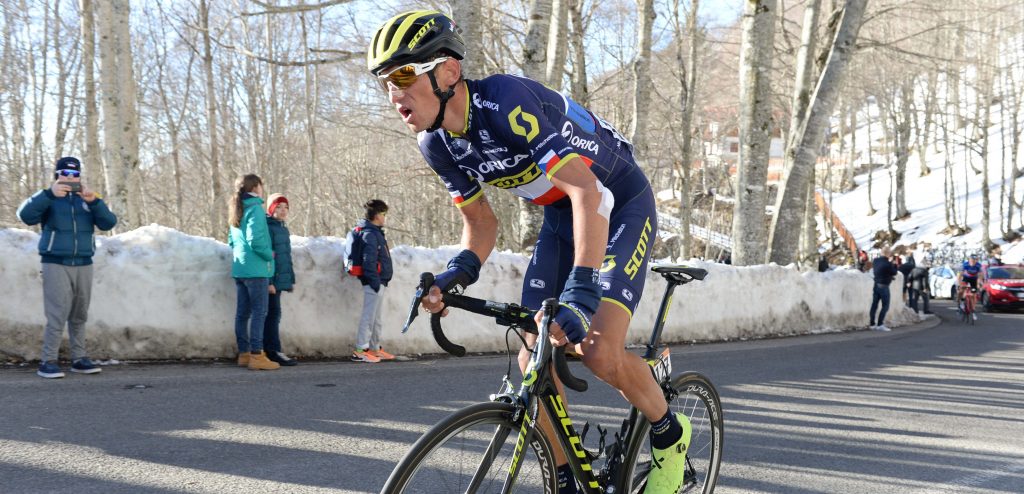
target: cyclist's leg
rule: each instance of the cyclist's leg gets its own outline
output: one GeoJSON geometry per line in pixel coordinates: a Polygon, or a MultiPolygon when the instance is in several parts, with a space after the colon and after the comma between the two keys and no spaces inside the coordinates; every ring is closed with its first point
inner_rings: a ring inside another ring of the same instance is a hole
{"type": "MultiPolygon", "coordinates": [[[[539,309],[545,299],[558,297],[563,288],[573,263],[574,250],[571,241],[567,241],[558,234],[558,230],[569,230],[571,239],[572,218],[570,210],[547,207],[544,211],[544,222],[541,228],[535,248],[525,275],[521,302],[524,306],[535,310],[539,309]]],[[[559,471],[560,481],[568,483],[572,481],[567,465],[568,459],[563,449],[555,446],[553,453],[559,471]]],[[[540,413],[538,420],[539,428],[552,444],[558,444],[557,436],[551,419],[544,413],[540,413]]],[[[531,357],[530,349],[534,347],[537,335],[525,334],[526,345],[520,350],[518,358],[521,371],[524,371],[531,357]]],[[[564,405],[569,405],[562,385],[553,371],[553,378],[564,405]]],[[[563,492],[573,492],[575,484],[569,484],[559,489],[563,492]]]]}

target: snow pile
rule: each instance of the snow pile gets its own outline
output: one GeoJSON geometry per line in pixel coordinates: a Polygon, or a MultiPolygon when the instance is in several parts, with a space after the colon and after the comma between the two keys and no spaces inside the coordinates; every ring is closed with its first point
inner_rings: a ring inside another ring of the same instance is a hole
{"type": "MultiPolygon", "coordinates": [[[[94,358],[146,359],[230,357],[236,353],[234,336],[235,286],[230,276],[231,252],[226,245],[213,239],[189,236],[168,228],[152,225],[111,237],[99,237],[87,337],[89,351],[94,358]]],[[[740,267],[694,262],[710,272],[706,280],[677,288],[663,340],[669,342],[705,341],[808,333],[866,326],[872,281],[868,275],[846,270],[803,274],[790,267],[769,266],[740,267]]],[[[341,272],[344,239],[331,237],[291,237],[297,282],[294,292],[283,295],[282,338],[286,352],[306,356],[344,356],[351,352],[362,305],[362,289],[358,280],[341,272]]],[[[0,352],[28,359],[38,359],[44,321],[39,259],[37,252],[38,233],[16,229],[0,229],[0,283],[15,295],[0,298],[0,352]]],[[[457,248],[431,249],[401,246],[392,249],[396,273],[384,298],[383,344],[394,353],[440,353],[425,317],[419,317],[406,335],[399,333],[421,271],[438,272],[457,248]]],[[[520,254],[494,253],[483,268],[480,281],[470,289],[469,295],[499,301],[519,301],[521,281],[528,259],[520,254]]],[[[474,352],[505,350],[505,331],[486,318],[455,311],[444,322],[449,339],[474,352]]],[[[667,283],[659,276],[650,272],[642,302],[633,322],[629,343],[641,343],[647,338],[667,283]]],[[[888,324],[896,326],[918,320],[900,301],[896,282],[888,324]]]]}

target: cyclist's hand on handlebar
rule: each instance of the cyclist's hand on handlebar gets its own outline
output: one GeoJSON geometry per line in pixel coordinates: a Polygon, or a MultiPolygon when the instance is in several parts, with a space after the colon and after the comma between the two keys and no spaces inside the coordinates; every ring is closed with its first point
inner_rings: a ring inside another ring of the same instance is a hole
{"type": "MultiPolygon", "coordinates": [[[[571,344],[571,343],[565,335],[560,325],[553,320],[549,328],[549,340],[553,346],[558,347],[571,344]]],[[[543,317],[543,311],[537,311],[534,317],[534,321],[538,328],[541,326],[543,317]]]]}
{"type": "Polygon", "coordinates": [[[436,285],[431,286],[426,297],[422,298],[421,305],[426,312],[435,313],[441,312],[441,316],[447,316],[448,312],[443,303],[440,288],[436,285]]]}

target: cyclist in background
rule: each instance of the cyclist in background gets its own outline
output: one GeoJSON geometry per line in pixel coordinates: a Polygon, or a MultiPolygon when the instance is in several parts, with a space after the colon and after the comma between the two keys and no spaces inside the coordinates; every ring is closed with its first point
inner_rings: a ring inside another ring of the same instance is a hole
{"type": "MultiPolygon", "coordinates": [[[[968,260],[963,261],[961,272],[958,276],[957,307],[960,308],[964,293],[964,284],[968,285],[975,293],[979,286],[979,279],[981,275],[981,271],[982,267],[978,260],[978,254],[971,254],[968,260]]],[[[972,318],[977,319],[976,313],[972,313],[972,318]]]]}
{"type": "MultiPolygon", "coordinates": [[[[531,79],[501,74],[478,80],[463,79],[461,62],[467,49],[451,18],[437,11],[405,11],[385,22],[376,32],[367,53],[368,69],[378,80],[402,120],[417,136],[422,156],[445,185],[463,219],[462,251],[451,260],[422,304],[430,312],[442,311],[441,290],[467,286],[477,280],[481,266],[496,245],[498,221],[483,193],[483,183],[505,189],[544,208],[544,221],[522,287],[522,305],[538,310],[545,298],[558,297],[561,304],[550,329],[555,346],[572,344],[592,373],[618,390],[652,422],[652,454],[655,466],[648,477],[647,494],[676,493],[681,487],[691,428],[685,416],[670,413],[663,392],[640,356],[624,351],[626,334],[632,314],[640,300],[657,224],[654,196],[646,176],[634,162],[632,146],[612,126],[567,97],[531,79]]],[[[563,451],[556,451],[560,494],[577,491],[563,451]]],[[[529,348],[520,351],[520,366],[529,362],[529,348]]],[[[551,423],[542,415],[541,427],[551,436],[551,423]]]]}

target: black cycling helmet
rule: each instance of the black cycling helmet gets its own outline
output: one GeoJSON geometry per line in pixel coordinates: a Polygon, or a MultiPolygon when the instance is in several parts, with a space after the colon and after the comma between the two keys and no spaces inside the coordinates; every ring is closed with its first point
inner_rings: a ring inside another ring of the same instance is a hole
{"type": "Polygon", "coordinates": [[[367,51],[367,68],[375,77],[386,67],[418,62],[423,62],[441,52],[460,60],[464,58],[466,50],[464,42],[453,21],[443,13],[433,10],[420,10],[401,13],[386,21],[376,32],[367,51]]]}

